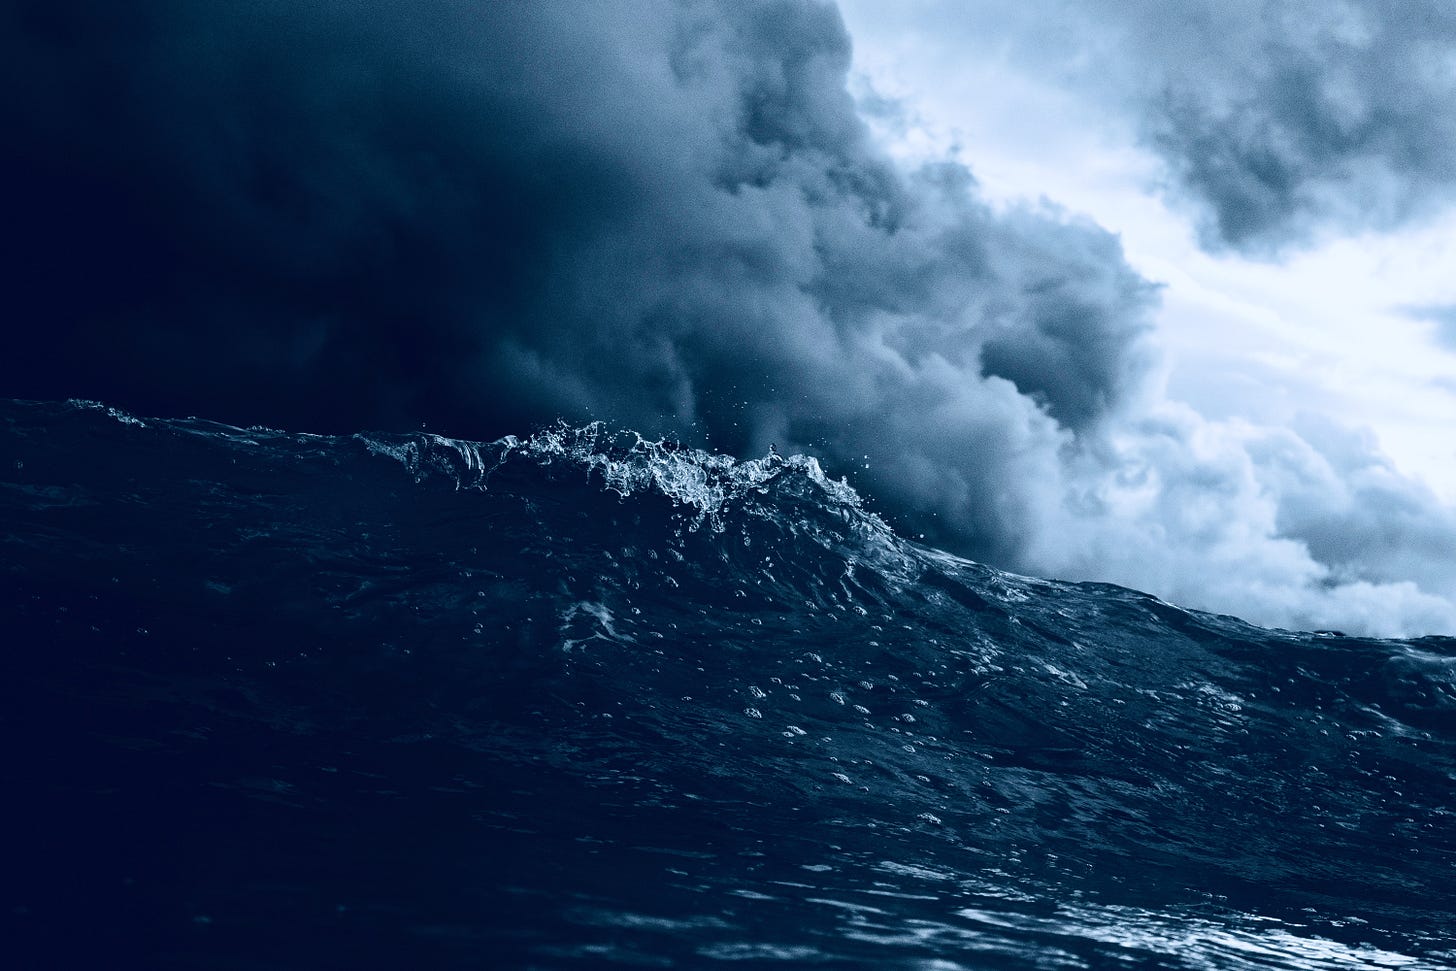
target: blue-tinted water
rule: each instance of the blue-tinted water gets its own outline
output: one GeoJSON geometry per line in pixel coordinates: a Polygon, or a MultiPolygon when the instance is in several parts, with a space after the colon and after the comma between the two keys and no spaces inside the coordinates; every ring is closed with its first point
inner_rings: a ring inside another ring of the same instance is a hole
{"type": "Polygon", "coordinates": [[[433,967],[1442,968],[1456,963],[1456,640],[1385,641],[1273,631],[1178,609],[1127,589],[1017,578],[904,541],[805,458],[735,461],[586,428],[479,446],[425,435],[331,438],[130,417],[95,404],[0,403],[0,711],[8,837],[0,898],[14,967],[283,968],[433,967]]]}

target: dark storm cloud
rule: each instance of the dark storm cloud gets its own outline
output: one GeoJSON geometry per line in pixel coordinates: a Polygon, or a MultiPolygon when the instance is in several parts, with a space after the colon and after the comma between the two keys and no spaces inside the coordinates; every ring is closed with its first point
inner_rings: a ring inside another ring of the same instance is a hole
{"type": "Polygon", "coordinates": [[[4,26],[5,184],[19,215],[10,222],[6,277],[29,353],[7,359],[6,394],[103,396],[138,410],[318,428],[429,422],[460,434],[489,435],[557,417],[594,417],[711,441],[724,449],[805,446],[870,467],[865,477],[891,500],[936,510],[952,536],[984,553],[1017,547],[1017,469],[1066,435],[1092,429],[1146,368],[1138,343],[1153,290],[1126,266],[1115,238],[1051,210],[992,216],[964,168],[950,163],[903,175],[876,152],[845,88],[851,46],[834,7],[810,0],[586,4],[394,0],[124,5],[53,0],[9,6],[4,26]],[[891,471],[908,454],[922,472],[891,471]]]}
{"type": "Polygon", "coordinates": [[[630,99],[650,96],[626,71],[627,34],[641,25],[640,44],[662,44],[666,23],[592,23],[591,14],[524,4],[273,2],[201,7],[185,3],[117,5],[63,2],[8,6],[4,63],[5,182],[17,215],[9,224],[6,273],[35,353],[11,360],[5,376],[17,391],[103,395],[152,411],[193,410],[291,424],[463,419],[531,409],[499,394],[470,407],[481,382],[467,362],[491,340],[529,325],[526,309],[547,286],[571,241],[604,237],[625,218],[643,218],[653,158],[637,162],[633,141],[666,146],[668,137],[630,99]],[[599,52],[597,37],[617,42],[599,52]]]}

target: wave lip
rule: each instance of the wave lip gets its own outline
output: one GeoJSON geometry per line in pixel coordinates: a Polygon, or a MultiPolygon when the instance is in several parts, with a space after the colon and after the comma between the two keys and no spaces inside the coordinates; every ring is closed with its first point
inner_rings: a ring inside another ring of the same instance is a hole
{"type": "Polygon", "coordinates": [[[355,436],[373,451],[396,459],[419,479],[433,472],[453,477],[458,487],[487,488],[491,475],[511,460],[528,460],[543,468],[559,463],[573,465],[598,478],[602,485],[624,498],[646,490],[655,491],[680,505],[698,509],[701,521],[713,522],[731,501],[756,491],[761,493],[782,478],[800,476],[820,492],[823,502],[861,510],[860,495],[843,480],[828,479],[816,458],[800,455],[780,456],[776,451],[760,459],[744,460],[681,445],[667,439],[650,440],[631,430],[610,432],[602,421],[574,427],[563,422],[522,439],[512,435],[484,444],[426,434],[405,437],[355,436]]]}

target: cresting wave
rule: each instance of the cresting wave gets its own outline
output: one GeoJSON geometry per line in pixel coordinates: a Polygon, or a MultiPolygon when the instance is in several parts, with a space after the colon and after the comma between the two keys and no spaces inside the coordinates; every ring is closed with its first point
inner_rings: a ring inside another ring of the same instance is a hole
{"type": "Polygon", "coordinates": [[[692,511],[690,527],[724,531],[723,513],[748,496],[765,494],[777,481],[795,480],[797,491],[817,490],[817,497],[824,505],[858,511],[877,531],[890,532],[878,518],[862,512],[861,497],[843,480],[835,481],[826,477],[816,458],[799,455],[784,457],[774,452],[764,458],[745,461],[684,446],[668,440],[648,440],[629,430],[610,433],[603,422],[596,422],[578,428],[562,423],[523,439],[511,435],[487,445],[432,435],[401,439],[362,435],[355,436],[374,452],[397,459],[420,481],[431,472],[452,477],[458,487],[487,488],[492,474],[514,458],[546,466],[559,462],[598,478],[602,486],[624,499],[649,489],[692,511]]]}
{"type": "Polygon", "coordinates": [[[669,440],[649,440],[630,430],[611,432],[603,422],[578,427],[560,423],[523,439],[511,435],[488,445],[430,434],[406,436],[355,435],[373,453],[397,460],[419,484],[436,475],[462,489],[490,490],[492,479],[513,463],[547,479],[576,479],[626,500],[646,494],[667,499],[674,509],[672,535],[675,543],[694,533],[725,534],[738,525],[740,538],[752,545],[752,531],[745,519],[785,534],[775,539],[786,542],[802,535],[853,560],[853,565],[872,565],[886,577],[912,577],[921,556],[878,516],[864,508],[860,495],[845,481],[828,478],[815,457],[772,453],[760,459],[742,460],[685,446],[669,440]],[[852,541],[853,552],[842,545],[852,541]]]}
{"type": "Polygon", "coordinates": [[[724,960],[783,966],[944,968],[1445,968],[1455,964],[1456,641],[1390,641],[1260,629],[1231,618],[1191,613],[1127,589],[1015,577],[903,539],[809,457],[770,455],[747,462],[591,425],[478,444],[424,434],[329,437],[130,416],[94,403],[0,403],[0,623],[11,639],[0,675],[3,779],[26,834],[2,903],[17,940],[37,954],[169,967],[480,967],[713,966],[724,960]]]}

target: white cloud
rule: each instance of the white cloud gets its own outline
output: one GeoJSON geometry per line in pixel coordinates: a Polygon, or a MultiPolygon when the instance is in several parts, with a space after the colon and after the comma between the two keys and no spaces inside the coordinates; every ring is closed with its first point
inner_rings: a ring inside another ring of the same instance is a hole
{"type": "MultiPolygon", "coordinates": [[[[1149,32],[1168,18],[1106,17],[1081,37],[1042,31],[1056,2],[1010,14],[999,4],[886,4],[842,0],[865,90],[889,91],[911,108],[919,122],[894,151],[910,160],[956,150],[1000,204],[1045,195],[1119,234],[1131,266],[1164,285],[1155,341],[1163,355],[1162,382],[1126,412],[1104,442],[1065,465],[1062,487],[1069,502],[1046,502],[1025,565],[1033,570],[1126,583],[1179,602],[1243,614],[1270,624],[1405,633],[1456,630],[1456,576],[1445,565],[1447,549],[1420,539],[1448,528],[1456,495],[1456,453],[1448,430],[1456,425],[1456,355],[1433,339],[1433,327],[1396,304],[1450,302],[1456,213],[1401,229],[1342,236],[1326,227],[1316,244],[1274,262],[1201,247],[1195,212],[1166,191],[1174,175],[1140,140],[1142,78],[1135,48],[1108,64],[1115,40],[1148,48],[1149,32]],[[1305,439],[1317,428],[1368,429],[1328,455],[1305,439]],[[1328,538],[1342,528],[1359,545],[1338,556],[1328,538]]],[[[1306,24],[1293,34],[1311,44],[1328,35],[1347,45],[1368,41],[1371,12],[1356,5],[1327,23],[1306,24]]],[[[1180,51],[1180,71],[1193,74],[1202,49],[1196,9],[1180,10],[1187,31],[1158,39],[1158,58],[1180,51]]],[[[1331,87],[1352,119],[1361,112],[1361,89],[1348,79],[1331,87]]],[[[1395,177],[1369,165],[1364,185],[1395,177]]],[[[1223,9],[1210,15],[1220,23],[1238,19],[1223,9]]],[[[1085,25],[1096,16],[1083,10],[1072,15],[1085,25]]]]}

